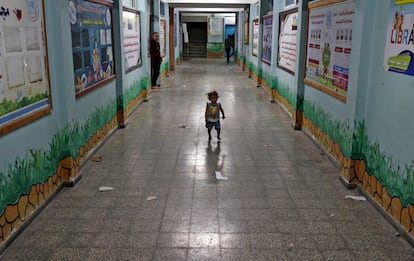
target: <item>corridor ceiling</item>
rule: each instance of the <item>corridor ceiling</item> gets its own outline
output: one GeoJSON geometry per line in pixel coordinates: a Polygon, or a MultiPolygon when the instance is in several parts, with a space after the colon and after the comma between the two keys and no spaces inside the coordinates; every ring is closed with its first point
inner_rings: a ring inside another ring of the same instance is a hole
{"type": "Polygon", "coordinates": [[[249,7],[250,4],[258,1],[256,0],[165,0],[164,2],[168,3],[172,7],[177,9],[183,12],[237,12],[245,8],[249,7]]]}

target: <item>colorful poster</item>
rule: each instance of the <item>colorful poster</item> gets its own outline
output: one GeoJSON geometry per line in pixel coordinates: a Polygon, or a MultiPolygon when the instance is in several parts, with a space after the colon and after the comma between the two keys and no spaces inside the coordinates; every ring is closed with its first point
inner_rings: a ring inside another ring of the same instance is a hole
{"type": "Polygon", "coordinates": [[[211,36],[221,36],[223,35],[224,25],[224,18],[222,17],[210,17],[212,16],[208,17],[208,35],[211,36]]]}
{"type": "Polygon", "coordinates": [[[100,4],[83,0],[69,0],[69,14],[71,26],[72,46],[74,69],[74,81],[76,97],[83,95],[97,87],[106,80],[114,77],[114,70],[112,36],[112,8],[108,2],[108,5],[100,4]]]}
{"type": "Polygon", "coordinates": [[[297,35],[298,23],[297,25],[298,11],[288,13],[282,13],[279,15],[280,19],[279,18],[280,24],[279,36],[278,59],[278,66],[287,70],[294,73],[296,65],[296,55],[297,35]]]}
{"type": "Polygon", "coordinates": [[[142,63],[141,54],[141,43],[140,20],[140,15],[138,12],[134,12],[125,10],[123,12],[123,36],[124,56],[126,71],[127,72],[131,71],[136,68],[142,63]]]}
{"type": "Polygon", "coordinates": [[[5,133],[45,114],[50,112],[51,107],[46,44],[46,38],[44,27],[43,0],[16,0],[12,1],[0,0],[0,109],[0,135],[5,133]]]}
{"type": "Polygon", "coordinates": [[[307,48],[306,71],[306,78],[314,81],[325,86],[336,93],[346,96],[348,88],[349,68],[349,62],[351,53],[353,17],[355,12],[355,1],[351,0],[343,2],[310,9],[309,18],[307,48]]]}
{"type": "Polygon", "coordinates": [[[160,20],[160,26],[159,37],[160,51],[161,57],[165,57],[166,53],[166,21],[164,20],[160,20]]]}
{"type": "Polygon", "coordinates": [[[252,37],[252,55],[256,56],[258,55],[259,41],[259,19],[255,19],[254,21],[253,19],[253,24],[252,28],[253,32],[252,37]]]}
{"type": "Polygon", "coordinates": [[[265,63],[271,64],[272,50],[272,34],[273,17],[272,15],[268,15],[263,17],[263,29],[262,50],[262,61],[267,62],[265,63]]]}
{"type": "Polygon", "coordinates": [[[394,4],[394,0],[391,0],[391,5],[392,7],[389,16],[385,48],[384,61],[385,69],[388,71],[414,76],[414,31],[413,27],[414,15],[414,4],[398,5],[394,4]]]}

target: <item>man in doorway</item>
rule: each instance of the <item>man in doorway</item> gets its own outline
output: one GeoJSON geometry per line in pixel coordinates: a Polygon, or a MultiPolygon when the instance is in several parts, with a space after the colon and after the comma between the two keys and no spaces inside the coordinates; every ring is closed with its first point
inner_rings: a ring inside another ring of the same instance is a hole
{"type": "Polygon", "coordinates": [[[229,63],[231,54],[231,49],[233,46],[233,42],[231,36],[229,35],[225,41],[224,45],[225,45],[226,56],[227,58],[227,63],[229,63]]]}
{"type": "Polygon", "coordinates": [[[151,67],[152,72],[151,73],[151,77],[152,89],[159,89],[161,85],[157,84],[157,80],[160,74],[160,67],[162,60],[162,58],[160,52],[160,45],[158,41],[159,40],[159,36],[158,32],[154,32],[151,39],[150,46],[151,67]]]}

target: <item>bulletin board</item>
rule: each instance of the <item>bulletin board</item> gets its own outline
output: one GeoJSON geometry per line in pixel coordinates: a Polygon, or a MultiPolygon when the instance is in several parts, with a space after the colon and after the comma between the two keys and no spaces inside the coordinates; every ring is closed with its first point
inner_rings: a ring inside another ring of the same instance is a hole
{"type": "Polygon", "coordinates": [[[249,43],[249,22],[248,20],[244,22],[243,38],[244,44],[248,45],[249,43]]]}
{"type": "Polygon", "coordinates": [[[69,15],[71,28],[72,48],[74,71],[74,83],[76,98],[84,95],[111,80],[115,78],[113,50],[113,37],[112,14],[112,3],[106,1],[92,0],[88,1],[84,0],[69,0],[69,15]]]}
{"type": "Polygon", "coordinates": [[[272,34],[273,26],[273,16],[271,15],[265,15],[267,16],[263,16],[263,25],[262,46],[262,61],[268,64],[271,64],[272,50],[272,38],[273,32],[272,34]]]}
{"type": "Polygon", "coordinates": [[[252,38],[252,54],[253,56],[257,56],[258,55],[259,41],[259,19],[254,19],[252,23],[252,31],[253,29],[252,38]]]}
{"type": "Polygon", "coordinates": [[[166,53],[166,20],[163,20],[163,19],[159,21],[160,25],[159,35],[160,53],[161,57],[165,57],[166,53]]]}
{"type": "Polygon", "coordinates": [[[342,0],[326,0],[312,3],[309,3],[309,15],[308,26],[306,68],[305,83],[326,93],[344,102],[346,102],[348,88],[350,59],[352,43],[352,35],[353,19],[355,11],[355,0],[350,0],[346,1],[342,0]]]}
{"type": "Polygon", "coordinates": [[[134,70],[139,67],[142,63],[141,50],[141,31],[140,12],[130,9],[124,8],[123,11],[123,52],[125,64],[125,69],[127,73],[134,70]]]}
{"type": "Polygon", "coordinates": [[[45,29],[44,8],[44,4],[42,0],[16,0],[12,1],[0,0],[0,110],[0,135],[5,134],[19,127],[43,116],[51,112],[52,106],[50,91],[50,86],[47,53],[47,46],[45,29]]]}
{"type": "Polygon", "coordinates": [[[278,58],[278,67],[283,69],[287,71],[292,74],[294,74],[296,65],[296,50],[297,42],[298,20],[298,12],[297,8],[287,12],[283,12],[279,14],[279,25],[278,58]]]}

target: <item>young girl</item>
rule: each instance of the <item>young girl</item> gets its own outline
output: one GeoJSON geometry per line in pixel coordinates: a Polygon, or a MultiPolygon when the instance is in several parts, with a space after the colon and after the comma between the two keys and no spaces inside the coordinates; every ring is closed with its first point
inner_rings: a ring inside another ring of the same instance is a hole
{"type": "Polygon", "coordinates": [[[225,117],[223,109],[221,105],[221,103],[217,103],[218,98],[219,96],[217,92],[218,91],[212,91],[207,94],[210,102],[207,103],[206,108],[205,114],[206,128],[208,129],[209,141],[212,139],[211,135],[211,131],[213,127],[215,128],[217,132],[217,137],[219,141],[220,139],[220,132],[221,128],[220,121],[220,111],[222,115],[222,119],[225,119],[225,117]]]}

